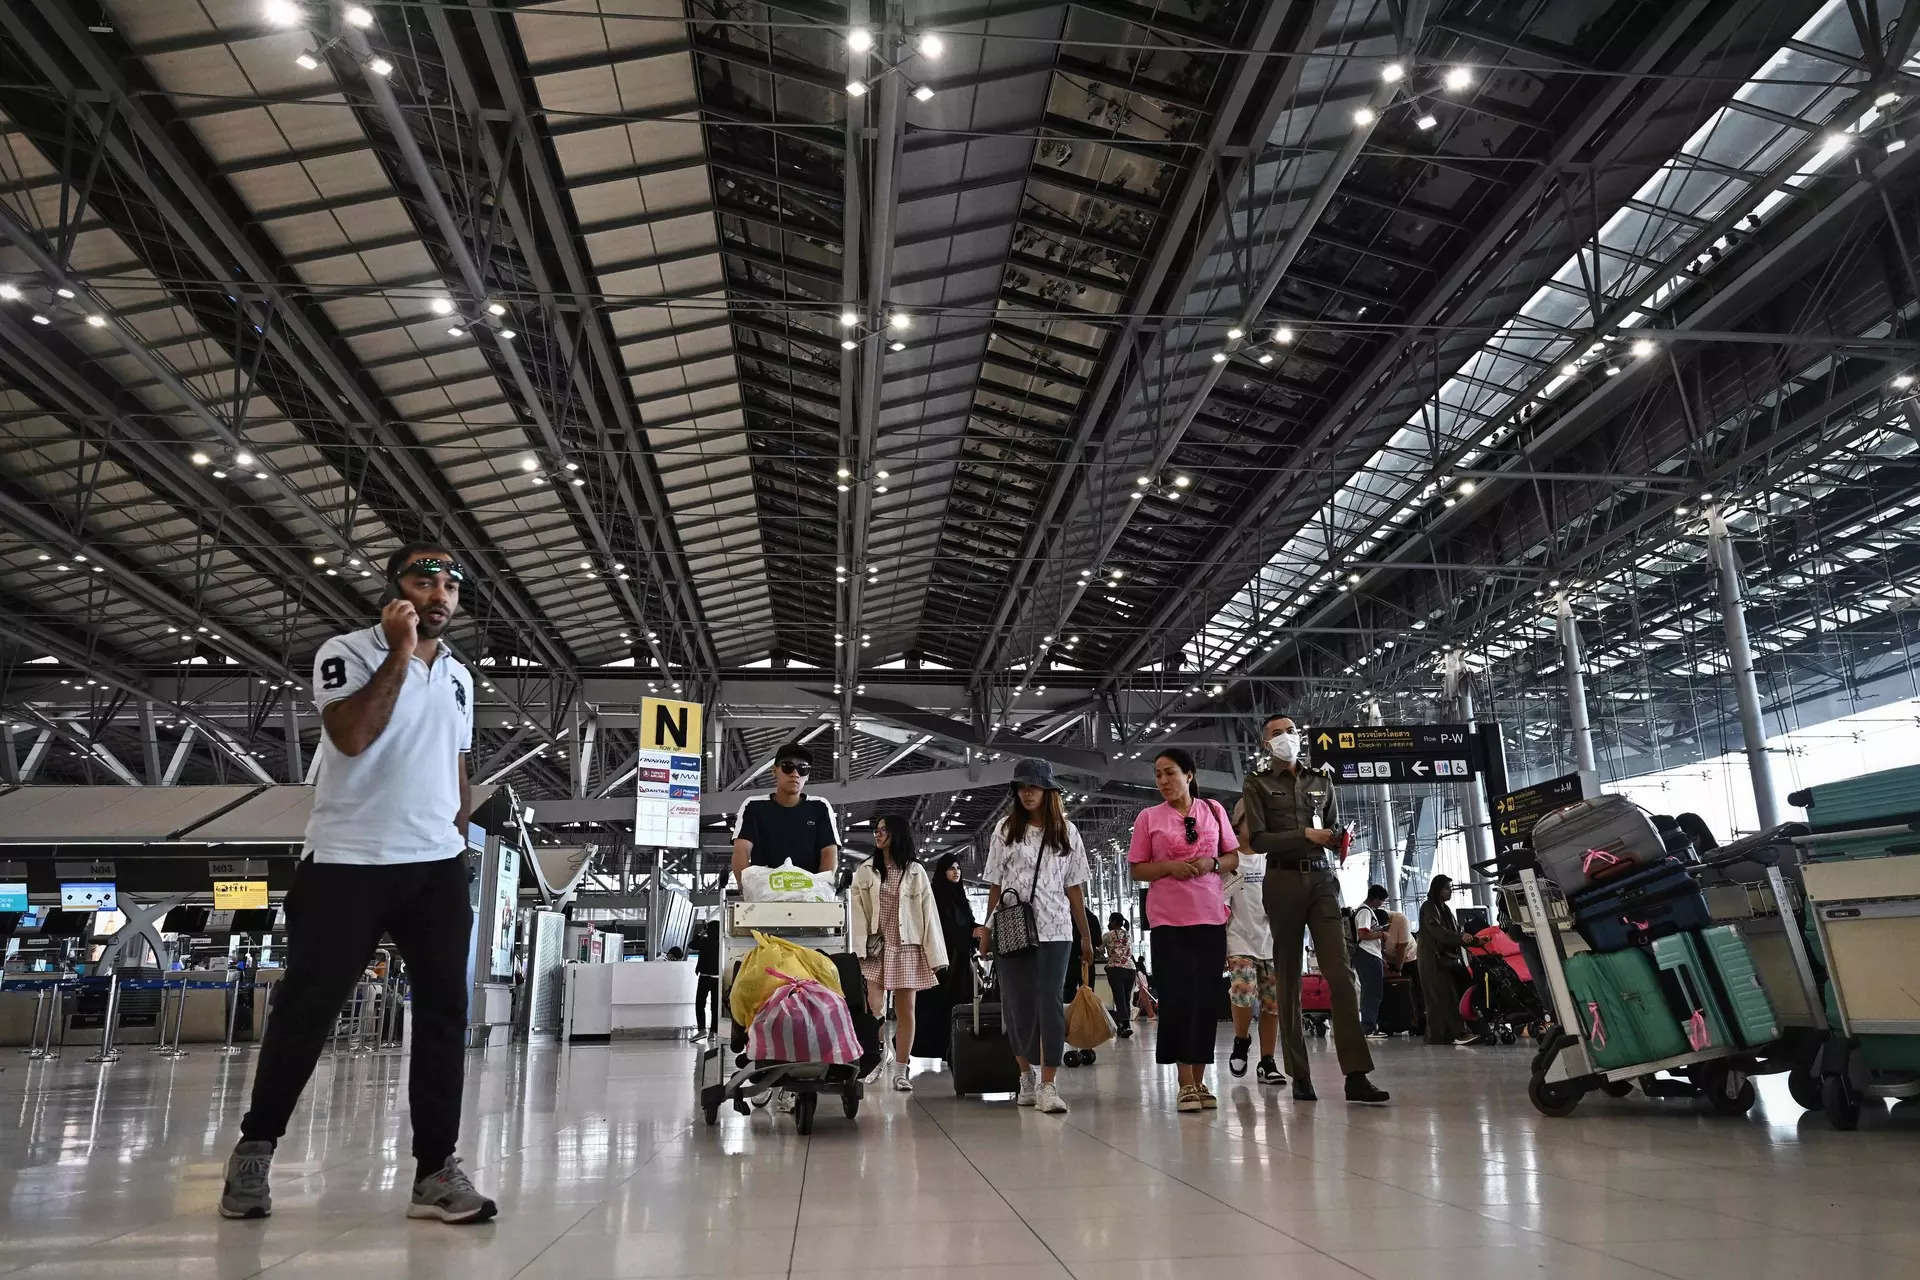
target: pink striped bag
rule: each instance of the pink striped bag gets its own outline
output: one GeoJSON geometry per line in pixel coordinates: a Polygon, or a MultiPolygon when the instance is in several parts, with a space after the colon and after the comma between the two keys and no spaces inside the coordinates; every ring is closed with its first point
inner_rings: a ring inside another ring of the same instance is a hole
{"type": "Polygon", "coordinates": [[[756,1061],[804,1063],[855,1063],[862,1056],[859,1041],[846,1000],[814,979],[798,979],[770,967],[765,971],[780,983],[761,1005],[748,1031],[748,1055],[756,1061]]]}

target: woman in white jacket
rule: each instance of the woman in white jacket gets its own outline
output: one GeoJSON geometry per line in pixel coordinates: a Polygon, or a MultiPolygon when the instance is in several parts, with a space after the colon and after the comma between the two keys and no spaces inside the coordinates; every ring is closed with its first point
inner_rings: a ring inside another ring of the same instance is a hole
{"type": "Polygon", "coordinates": [[[885,992],[905,993],[895,999],[896,1032],[893,1088],[911,1092],[909,1060],[914,1034],[915,993],[938,985],[936,970],[947,968],[949,962],[930,880],[924,867],[918,862],[910,827],[905,819],[890,815],[876,819],[874,856],[856,870],[851,891],[852,937],[863,947],[861,967],[867,984],[869,1006],[876,1016],[883,1016],[885,992]]]}

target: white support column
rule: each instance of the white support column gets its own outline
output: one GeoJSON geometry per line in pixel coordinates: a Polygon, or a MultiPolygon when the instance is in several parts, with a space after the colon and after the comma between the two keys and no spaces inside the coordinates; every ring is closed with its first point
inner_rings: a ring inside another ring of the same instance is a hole
{"type": "Polygon", "coordinates": [[[1768,753],[1750,639],[1744,615],[1744,600],[1737,559],[1724,518],[1717,506],[1707,509],[1710,552],[1718,573],[1720,603],[1728,648],[1730,674],[1735,692],[1750,777],[1760,829],[1769,830],[1780,824],[1777,797],[1768,753]]]}
{"type": "Polygon", "coordinates": [[[1581,774],[1583,795],[1598,796],[1600,785],[1584,683],[1584,659],[1577,622],[1565,591],[1556,595],[1556,613],[1569,710],[1570,726],[1576,769],[1581,774]]]}
{"type": "Polygon", "coordinates": [[[306,775],[299,717],[295,702],[295,690],[287,689],[284,694],[283,709],[284,733],[286,748],[287,781],[291,783],[305,782],[306,775]]]}
{"type": "MultiPolygon", "coordinates": [[[[1400,848],[1392,809],[1390,787],[1383,783],[1368,789],[1371,801],[1375,809],[1374,848],[1369,872],[1376,877],[1374,881],[1388,886],[1392,894],[1399,881],[1400,848]]],[[[1384,723],[1378,699],[1369,702],[1368,725],[1378,726],[1384,723]]]]}
{"type": "MultiPolygon", "coordinates": [[[[1467,840],[1469,863],[1490,862],[1494,856],[1491,834],[1491,821],[1481,783],[1477,779],[1464,784],[1467,840]]],[[[1448,654],[1446,661],[1446,685],[1455,703],[1457,720],[1471,726],[1475,714],[1471,686],[1459,654],[1448,654]]],[[[1472,874],[1471,887],[1475,902],[1491,912],[1493,908],[1494,884],[1483,874],[1476,872],[1472,874]]]]}
{"type": "Polygon", "coordinates": [[[139,703],[139,720],[142,737],[144,774],[146,782],[151,785],[160,785],[163,776],[159,756],[159,749],[154,708],[151,700],[142,699],[139,703]]]}

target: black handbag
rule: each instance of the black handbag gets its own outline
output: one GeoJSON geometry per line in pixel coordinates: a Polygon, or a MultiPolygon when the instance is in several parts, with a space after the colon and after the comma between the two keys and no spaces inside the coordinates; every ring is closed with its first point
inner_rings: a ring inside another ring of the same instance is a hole
{"type": "Polygon", "coordinates": [[[1037,882],[1045,850],[1043,841],[1036,849],[1036,863],[1028,896],[1024,900],[1015,892],[1003,890],[997,907],[987,922],[990,946],[996,956],[1001,957],[1020,954],[1037,949],[1040,943],[1037,915],[1030,901],[1037,891],[1037,882]]]}

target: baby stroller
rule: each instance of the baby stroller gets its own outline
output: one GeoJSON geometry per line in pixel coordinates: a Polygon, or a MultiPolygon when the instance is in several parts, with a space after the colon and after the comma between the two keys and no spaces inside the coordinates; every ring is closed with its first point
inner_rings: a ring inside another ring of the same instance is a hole
{"type": "Polygon", "coordinates": [[[1547,1015],[1519,945],[1498,928],[1491,928],[1463,940],[1471,978],[1460,1002],[1460,1014],[1468,1024],[1483,1035],[1497,1037],[1502,1044],[1514,1044],[1523,1032],[1537,1039],[1545,1034],[1547,1015]]]}

